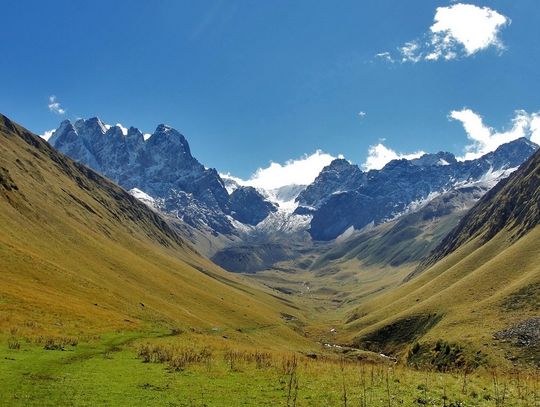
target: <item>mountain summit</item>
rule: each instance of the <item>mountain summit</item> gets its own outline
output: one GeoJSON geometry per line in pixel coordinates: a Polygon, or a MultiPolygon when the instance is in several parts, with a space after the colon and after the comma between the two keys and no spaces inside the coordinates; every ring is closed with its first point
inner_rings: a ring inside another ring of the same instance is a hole
{"type": "MultiPolygon", "coordinates": [[[[192,226],[200,228],[208,228],[214,233],[230,234],[236,232],[229,217],[248,223],[263,219],[274,209],[257,191],[246,191],[250,202],[254,203],[253,211],[258,211],[247,216],[241,211],[230,210],[236,201],[232,201],[221,178],[215,169],[206,167],[193,157],[187,140],[182,134],[173,128],[164,124],[159,124],[153,134],[146,140],[138,129],[131,127],[125,135],[121,127],[105,125],[99,118],[81,119],[73,123],[64,120],[48,141],[56,148],[76,160],[89,166],[128,190],[136,189],[142,191],[153,199],[156,207],[174,215],[192,226]]],[[[236,195],[240,196],[243,186],[236,195]]]]}

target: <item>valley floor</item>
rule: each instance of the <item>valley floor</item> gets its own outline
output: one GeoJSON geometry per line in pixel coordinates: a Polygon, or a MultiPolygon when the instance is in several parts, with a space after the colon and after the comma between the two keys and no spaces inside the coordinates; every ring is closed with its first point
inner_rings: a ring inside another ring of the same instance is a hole
{"type": "MultiPolygon", "coordinates": [[[[538,372],[509,374],[502,375],[494,371],[479,371],[469,375],[418,371],[396,365],[389,361],[385,363],[352,362],[332,354],[319,354],[317,360],[304,355],[255,348],[235,343],[228,346],[227,339],[219,335],[185,332],[164,333],[119,332],[90,339],[86,342],[61,345],[58,349],[45,350],[43,344],[19,341],[20,349],[8,349],[5,340],[0,348],[0,381],[2,385],[0,405],[13,406],[268,406],[462,406],[538,406],[540,401],[538,372]]],[[[52,343],[45,340],[45,346],[52,343]]]]}

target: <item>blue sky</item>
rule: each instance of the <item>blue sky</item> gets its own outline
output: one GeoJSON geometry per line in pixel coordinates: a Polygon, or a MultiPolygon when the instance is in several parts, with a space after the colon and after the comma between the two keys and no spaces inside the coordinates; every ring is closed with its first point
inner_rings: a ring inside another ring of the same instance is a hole
{"type": "MultiPolygon", "coordinates": [[[[170,1],[17,1],[3,1],[0,39],[2,90],[0,94],[0,111],[39,134],[56,127],[62,119],[97,116],[107,123],[123,123],[151,133],[158,123],[167,123],[182,131],[191,144],[194,155],[204,164],[244,178],[271,161],[282,163],[320,149],[334,156],[341,154],[355,163],[364,164],[370,147],[380,143],[398,153],[447,150],[462,156],[470,142],[463,124],[482,136],[474,116],[462,114],[449,121],[451,111],[464,112],[465,107],[482,117],[490,135],[511,133],[516,117],[526,121],[521,131],[532,132],[531,122],[540,108],[539,90],[540,78],[540,4],[535,0],[466,2],[504,17],[507,21],[496,29],[496,37],[470,54],[465,45],[456,40],[459,31],[435,61],[424,58],[435,50],[424,44],[433,39],[432,27],[438,7],[452,8],[457,2],[416,0],[400,1],[236,1],[232,0],[170,1]],[[412,42],[420,46],[406,62],[401,48],[412,42]]],[[[470,147],[473,155],[490,143],[470,147]]],[[[453,31],[440,31],[439,41],[453,31]]]]}

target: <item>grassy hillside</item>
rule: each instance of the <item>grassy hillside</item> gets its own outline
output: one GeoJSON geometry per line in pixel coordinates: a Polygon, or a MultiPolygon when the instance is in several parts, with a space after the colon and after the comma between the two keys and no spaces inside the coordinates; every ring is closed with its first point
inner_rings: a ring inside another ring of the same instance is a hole
{"type": "Polygon", "coordinates": [[[461,246],[475,238],[482,242],[488,241],[500,232],[505,231],[508,238],[512,241],[517,240],[540,223],[540,152],[537,152],[509,177],[503,180],[490,190],[484,198],[461,220],[459,224],[423,262],[424,267],[434,264],[438,260],[457,250],[461,246]]]}
{"type": "Polygon", "coordinates": [[[396,267],[408,264],[416,264],[428,253],[438,245],[441,241],[485,192],[485,187],[471,186],[450,191],[435,198],[426,205],[418,210],[403,216],[394,221],[385,223],[372,229],[358,232],[353,236],[332,246],[311,265],[311,269],[319,269],[332,265],[336,265],[356,258],[366,266],[381,266],[396,267]]]}
{"type": "Polygon", "coordinates": [[[294,314],[299,312],[283,301],[252,286],[240,277],[228,274],[197,254],[155,213],[117,186],[85,167],[58,153],[45,142],[5,117],[0,115],[0,267],[2,282],[0,286],[0,329],[5,333],[15,329],[21,335],[61,334],[79,335],[116,330],[139,330],[157,326],[224,330],[249,329],[258,340],[272,345],[303,346],[308,342],[286,325],[280,313],[294,314]]]}
{"type": "Polygon", "coordinates": [[[479,360],[495,363],[505,360],[536,364],[540,362],[539,324],[538,315],[540,299],[540,267],[538,198],[540,189],[540,153],[536,154],[509,178],[481,199],[424,263],[427,269],[413,274],[407,283],[362,305],[349,315],[349,338],[362,348],[397,353],[411,360],[433,361],[438,358],[437,341],[442,340],[449,343],[446,352],[471,363],[479,360]]]}
{"type": "Polygon", "coordinates": [[[470,186],[454,190],[437,197],[421,208],[400,218],[369,229],[355,232],[348,238],[328,244],[313,245],[306,254],[293,260],[281,262],[273,268],[254,274],[252,278],[273,288],[311,311],[313,325],[319,326],[322,335],[325,328],[341,326],[342,321],[348,319],[350,310],[365,302],[399,286],[405,277],[415,269],[420,259],[440,243],[446,234],[450,231],[485,192],[486,188],[482,186],[470,186]]]}

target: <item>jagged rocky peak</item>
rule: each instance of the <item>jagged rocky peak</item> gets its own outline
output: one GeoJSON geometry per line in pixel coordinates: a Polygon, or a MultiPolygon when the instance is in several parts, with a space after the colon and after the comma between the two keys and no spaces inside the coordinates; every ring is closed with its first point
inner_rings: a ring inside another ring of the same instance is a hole
{"type": "Polygon", "coordinates": [[[90,139],[96,137],[100,135],[104,135],[107,131],[107,126],[97,117],[93,117],[88,119],[79,119],[75,121],[74,126],[80,136],[84,138],[90,139]]]}
{"type": "Polygon", "coordinates": [[[537,150],[539,146],[535,143],[524,137],[522,137],[502,145],[493,152],[489,153],[479,159],[483,159],[495,168],[511,168],[519,166],[524,160],[537,150]]]}
{"type": "Polygon", "coordinates": [[[414,165],[423,166],[448,165],[456,164],[457,160],[453,153],[446,152],[440,152],[433,154],[425,154],[418,158],[410,160],[410,163],[414,165]]]}
{"type": "Polygon", "coordinates": [[[190,148],[188,143],[185,137],[179,132],[175,129],[170,126],[164,124],[160,124],[147,142],[152,148],[173,148],[175,153],[179,152],[189,157],[192,157],[190,148]]]}
{"type": "Polygon", "coordinates": [[[181,133],[172,127],[164,124],[159,124],[149,139],[145,141],[143,133],[134,127],[130,127],[126,132],[120,125],[112,126],[106,125],[99,118],[79,119],[73,124],[68,121],[63,122],[49,141],[53,146],[70,157],[85,164],[106,176],[128,190],[136,189],[152,200],[159,209],[174,215],[195,227],[210,228],[212,232],[229,234],[235,231],[229,216],[250,224],[257,224],[276,208],[256,191],[242,189],[234,197],[230,197],[221,178],[215,169],[207,168],[192,156],[188,141],[181,133]],[[230,210],[231,203],[235,205],[235,211],[230,210]]]}
{"type": "Polygon", "coordinates": [[[51,136],[48,141],[50,144],[54,145],[58,143],[63,143],[75,141],[78,136],[75,128],[70,120],[64,120],[51,136]]]}
{"type": "Polygon", "coordinates": [[[266,200],[255,188],[248,186],[239,186],[230,196],[230,201],[231,215],[238,221],[251,225],[256,225],[267,217],[271,213],[277,211],[277,207],[272,203],[266,200]]]}
{"type": "Polygon", "coordinates": [[[322,202],[330,197],[334,193],[352,188],[365,182],[366,174],[356,165],[342,158],[339,158],[332,161],[328,166],[324,167],[313,183],[301,192],[295,200],[299,205],[294,213],[303,214],[309,213],[311,209],[319,207],[322,202]]]}
{"type": "Polygon", "coordinates": [[[323,168],[323,171],[337,171],[339,172],[351,167],[352,165],[350,162],[343,158],[337,158],[332,161],[329,165],[323,168]]]}
{"type": "Polygon", "coordinates": [[[129,127],[126,137],[128,140],[132,140],[140,143],[144,143],[144,136],[142,132],[138,129],[134,127],[129,127]]]}
{"type": "Polygon", "coordinates": [[[112,126],[105,132],[105,136],[108,137],[112,137],[122,139],[126,138],[125,137],[125,136],[122,129],[119,126],[115,125],[116,126],[112,126]]]}

